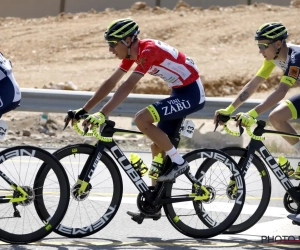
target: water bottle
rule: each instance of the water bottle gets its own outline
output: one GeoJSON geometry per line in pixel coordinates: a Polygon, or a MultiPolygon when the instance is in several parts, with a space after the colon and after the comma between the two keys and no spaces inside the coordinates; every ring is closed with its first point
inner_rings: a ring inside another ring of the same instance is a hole
{"type": "Polygon", "coordinates": [[[130,153],[130,159],[131,163],[135,169],[139,174],[140,176],[144,176],[148,170],[148,168],[138,154],[134,153],[130,153]]]}
{"type": "Polygon", "coordinates": [[[161,173],[161,169],[163,164],[163,160],[162,155],[160,152],[157,156],[155,156],[153,160],[148,174],[149,178],[151,178],[155,180],[159,177],[161,173]]]}
{"type": "Polygon", "coordinates": [[[278,158],[278,163],[281,168],[282,168],[283,172],[287,174],[288,177],[290,177],[294,174],[294,170],[291,165],[289,161],[283,156],[279,155],[278,158]]]}

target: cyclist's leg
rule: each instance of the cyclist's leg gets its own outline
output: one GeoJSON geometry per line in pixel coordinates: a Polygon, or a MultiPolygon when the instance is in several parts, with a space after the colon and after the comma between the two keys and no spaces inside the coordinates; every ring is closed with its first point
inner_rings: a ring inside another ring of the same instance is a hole
{"type": "MultiPolygon", "coordinates": [[[[300,118],[300,94],[298,94],[283,102],[271,112],[269,119],[271,123],[276,130],[285,132],[289,133],[293,133],[297,134],[297,132],[294,128],[289,122],[289,120],[296,119],[300,118]]],[[[300,154],[300,142],[298,138],[288,137],[284,137],[283,135],[283,137],[294,149],[297,153],[299,156],[300,154]]],[[[300,179],[300,168],[299,166],[296,170],[295,177],[300,179]]]]}
{"type": "MultiPolygon", "coordinates": [[[[139,129],[153,141],[153,145],[151,147],[153,157],[161,152],[166,152],[173,148],[173,145],[168,136],[173,136],[178,126],[178,123],[181,123],[184,117],[203,108],[204,107],[205,99],[203,88],[201,82],[199,80],[183,88],[173,90],[170,97],[153,104],[150,108],[144,109],[137,113],[135,119],[135,123],[139,129]],[[157,127],[152,123],[158,122],[157,127]]],[[[141,212],[136,212],[128,211],[127,213],[134,219],[141,216],[141,212]]],[[[145,218],[160,219],[160,212],[158,216],[143,216],[145,218]]]]}
{"type": "MultiPolygon", "coordinates": [[[[204,107],[205,99],[202,85],[200,80],[194,82],[187,86],[180,88],[173,89],[172,93],[170,97],[161,101],[157,104],[151,105],[159,115],[160,119],[158,126],[166,135],[173,136],[177,128],[182,122],[183,118],[192,113],[200,110],[204,107]]],[[[177,150],[172,143],[170,149],[164,149],[166,153],[170,158],[173,163],[172,169],[162,176],[158,177],[157,181],[171,181],[181,174],[187,171],[189,168],[188,164],[177,151],[177,150]]],[[[168,139],[168,140],[170,144],[170,140],[168,139]]]]}
{"type": "Polygon", "coordinates": [[[135,118],[135,123],[139,129],[141,131],[146,135],[159,147],[164,151],[169,151],[173,146],[166,133],[152,123],[161,122],[179,119],[184,117],[203,108],[205,100],[203,92],[203,88],[200,79],[187,86],[180,88],[173,88],[172,92],[170,97],[157,102],[138,112],[135,118]]]}
{"type": "MultiPolygon", "coordinates": [[[[173,136],[177,128],[178,124],[180,125],[181,124],[183,119],[181,117],[181,119],[166,121],[164,122],[160,121],[157,125],[157,127],[161,129],[163,131],[169,136],[173,136]]],[[[161,210],[156,213],[151,215],[145,215],[143,214],[139,211],[127,211],[127,214],[131,216],[135,221],[139,221],[139,217],[143,217],[143,219],[150,219],[157,220],[161,218],[161,210]]],[[[165,156],[165,151],[158,146],[157,144],[153,143],[152,142],[151,147],[152,159],[160,153],[164,159],[165,156]]],[[[156,180],[151,178],[152,186],[156,186],[156,180]]]]}
{"type": "MultiPolygon", "coordinates": [[[[289,133],[293,133],[297,134],[297,132],[294,128],[287,120],[296,119],[300,117],[300,94],[298,94],[283,102],[270,113],[269,119],[271,123],[276,130],[285,132],[289,133]]],[[[293,146],[293,147],[299,156],[300,154],[300,142],[298,138],[287,137],[283,137],[287,142],[293,146]]],[[[300,214],[291,214],[287,216],[292,220],[297,222],[300,223],[300,214]]],[[[295,173],[294,172],[295,177],[300,179],[300,167],[298,166],[295,173]]]]}
{"type": "MultiPolygon", "coordinates": [[[[299,94],[292,97],[288,100],[286,100],[279,105],[271,112],[269,116],[269,120],[274,128],[279,131],[290,133],[297,133],[293,126],[288,122],[289,120],[298,118],[300,113],[300,94],[299,94]]],[[[287,137],[283,137],[289,144],[294,145],[299,142],[299,138],[287,137]]]]}

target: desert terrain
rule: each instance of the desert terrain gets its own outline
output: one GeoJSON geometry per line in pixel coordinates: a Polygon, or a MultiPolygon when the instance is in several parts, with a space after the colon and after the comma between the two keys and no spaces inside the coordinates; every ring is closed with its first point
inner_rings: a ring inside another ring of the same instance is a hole
{"type": "MultiPolygon", "coordinates": [[[[300,27],[298,23],[300,11],[296,4],[286,7],[263,4],[241,5],[223,8],[218,6],[213,6],[208,9],[197,8],[180,1],[174,9],[158,8],[151,8],[142,4],[136,4],[120,11],[110,9],[100,12],[92,10],[87,13],[62,13],[57,16],[51,16],[35,19],[22,19],[14,17],[0,18],[0,51],[12,61],[15,76],[21,88],[50,88],[64,82],[71,82],[77,86],[77,90],[95,91],[105,78],[111,74],[120,62],[109,50],[103,36],[106,27],[113,20],[124,17],[130,17],[137,21],[141,29],[140,38],[150,38],[162,40],[193,58],[200,71],[207,96],[232,97],[252,78],[262,64],[264,58],[260,55],[254,39],[254,35],[257,28],[265,22],[280,21],[288,28],[289,35],[288,42],[300,44],[300,27]]],[[[24,143],[28,144],[33,143],[41,145],[66,145],[84,139],[75,136],[71,129],[61,133],[63,114],[49,114],[50,119],[45,131],[39,124],[40,114],[19,112],[17,110],[3,116],[9,125],[9,134],[0,145],[12,145],[24,143]]],[[[147,74],[136,87],[133,93],[156,94],[167,94],[171,91],[164,82],[147,74]]],[[[282,73],[279,69],[275,69],[271,77],[264,83],[253,97],[262,99],[275,89],[282,73]]],[[[131,128],[131,118],[122,118],[117,125],[131,128]]],[[[210,130],[212,121],[197,121],[197,126],[205,123],[210,130]]],[[[298,92],[298,88],[294,87],[289,93],[287,97],[298,92]]]]}

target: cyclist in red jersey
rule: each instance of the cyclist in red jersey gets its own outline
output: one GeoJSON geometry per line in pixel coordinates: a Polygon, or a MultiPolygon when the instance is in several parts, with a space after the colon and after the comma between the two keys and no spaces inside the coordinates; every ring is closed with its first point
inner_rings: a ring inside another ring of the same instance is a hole
{"type": "MultiPolygon", "coordinates": [[[[172,181],[178,176],[189,170],[189,165],[178,152],[171,142],[168,136],[172,136],[176,129],[182,122],[184,117],[203,108],[205,103],[205,93],[199,76],[199,72],[193,60],[166,43],[157,40],[149,39],[139,39],[138,35],[140,31],[137,23],[130,18],[116,20],[111,23],[106,30],[104,36],[109,46],[109,51],[122,61],[119,66],[109,78],[105,80],[92,97],[81,109],[76,110],[75,119],[78,119],[79,115],[85,114],[110,93],[121,79],[128,71],[134,63],[138,64],[128,78],[119,86],[110,100],[103,106],[99,112],[91,115],[83,122],[83,126],[87,128],[93,125],[98,125],[103,123],[106,116],[127,97],[142,77],[147,73],[161,78],[173,89],[170,97],[149,105],[149,106],[139,111],[135,116],[134,121],[139,130],[149,137],[153,142],[151,149],[153,158],[160,153],[164,156],[166,154],[170,157],[173,163],[173,168],[168,174],[159,176],[160,170],[158,166],[154,164],[152,165],[151,177],[154,185],[156,180],[161,182],[172,181]],[[152,123],[158,122],[157,126],[152,123]]],[[[150,216],[147,218],[160,218],[160,213],[154,216],[150,216]]],[[[135,216],[140,214],[128,212],[129,215],[135,216]]]]}

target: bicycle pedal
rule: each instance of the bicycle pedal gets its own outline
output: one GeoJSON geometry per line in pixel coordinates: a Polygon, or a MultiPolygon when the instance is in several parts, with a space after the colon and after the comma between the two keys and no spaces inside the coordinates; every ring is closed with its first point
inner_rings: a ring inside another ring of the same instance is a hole
{"type": "Polygon", "coordinates": [[[300,226],[300,223],[295,221],[292,221],[293,226],[294,225],[296,225],[300,226]]]}
{"type": "Polygon", "coordinates": [[[141,214],[140,216],[135,216],[131,217],[131,219],[139,224],[143,224],[142,223],[145,217],[141,214]]]}

